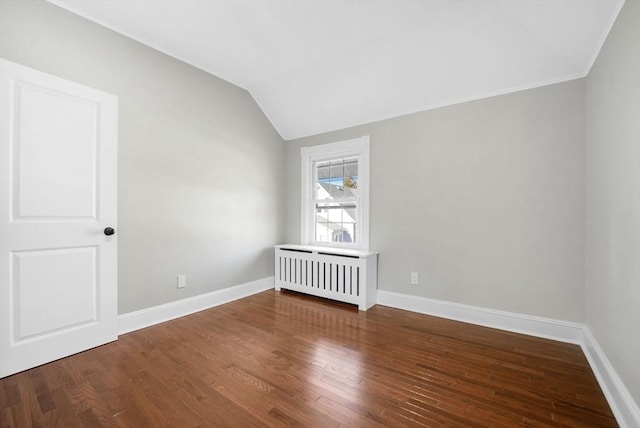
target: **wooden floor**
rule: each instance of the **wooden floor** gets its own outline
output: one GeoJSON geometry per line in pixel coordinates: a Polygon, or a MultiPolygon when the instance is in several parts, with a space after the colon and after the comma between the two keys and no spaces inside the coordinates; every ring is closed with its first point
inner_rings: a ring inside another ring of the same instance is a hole
{"type": "Polygon", "coordinates": [[[423,426],[492,427],[534,426],[617,426],[580,347],[377,306],[367,312],[292,293],[280,293],[272,290],[239,301],[125,335],[116,342],[0,380],[0,427],[58,426],[189,427],[219,426],[240,427],[290,426],[328,427],[423,426]]]}

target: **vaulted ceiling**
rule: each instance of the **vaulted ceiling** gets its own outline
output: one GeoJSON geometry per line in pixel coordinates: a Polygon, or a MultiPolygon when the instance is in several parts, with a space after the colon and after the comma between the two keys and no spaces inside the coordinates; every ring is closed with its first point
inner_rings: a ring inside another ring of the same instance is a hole
{"type": "Polygon", "coordinates": [[[284,139],[292,139],[451,104],[582,77],[588,73],[622,5],[624,0],[379,0],[375,1],[209,0],[50,0],[55,4],[119,32],[248,90],[284,139]]]}

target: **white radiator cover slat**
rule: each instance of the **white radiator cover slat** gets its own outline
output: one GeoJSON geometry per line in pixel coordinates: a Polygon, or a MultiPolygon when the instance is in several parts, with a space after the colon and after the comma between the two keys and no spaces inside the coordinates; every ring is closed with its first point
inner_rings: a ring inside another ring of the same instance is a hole
{"type": "Polygon", "coordinates": [[[277,245],[275,249],[275,290],[286,289],[358,305],[359,310],[366,310],[375,305],[377,298],[377,253],[352,250],[296,245],[277,245]]]}

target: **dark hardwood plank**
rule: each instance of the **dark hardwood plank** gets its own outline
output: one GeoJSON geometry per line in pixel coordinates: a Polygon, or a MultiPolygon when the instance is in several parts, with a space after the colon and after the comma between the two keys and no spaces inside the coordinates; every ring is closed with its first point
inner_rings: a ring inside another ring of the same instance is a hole
{"type": "Polygon", "coordinates": [[[328,427],[426,426],[431,427],[616,427],[615,419],[579,346],[461,323],[380,306],[361,313],[355,307],[293,293],[268,291],[248,298],[125,335],[115,342],[0,380],[0,427],[204,427],[208,426],[249,427],[307,426],[328,427]]]}

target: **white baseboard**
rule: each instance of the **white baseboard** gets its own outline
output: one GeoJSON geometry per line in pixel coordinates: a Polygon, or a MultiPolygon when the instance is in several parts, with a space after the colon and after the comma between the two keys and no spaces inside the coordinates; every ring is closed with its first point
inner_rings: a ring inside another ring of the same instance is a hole
{"type": "Polygon", "coordinates": [[[272,276],[243,284],[172,302],[124,314],[118,316],[118,334],[123,334],[174,319],[236,300],[270,289],[274,288],[274,277],[272,276]]]}
{"type": "Polygon", "coordinates": [[[406,310],[479,325],[540,337],[576,344],[581,344],[583,335],[582,324],[514,313],[467,305],[386,291],[378,289],[378,304],[406,310]]]}
{"type": "Polygon", "coordinates": [[[636,428],[640,427],[640,410],[629,392],[586,325],[570,322],[507,312],[415,296],[406,295],[382,290],[378,290],[378,304],[419,313],[505,330],[580,345],[603,391],[619,425],[623,427],[636,428]]]}
{"type": "Polygon", "coordinates": [[[627,388],[620,378],[601,348],[588,327],[584,325],[583,329],[584,333],[583,337],[582,348],[616,418],[621,427],[640,427],[640,409],[627,388]]]}

